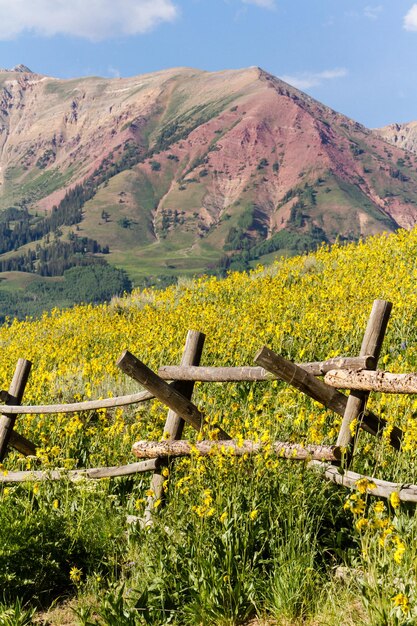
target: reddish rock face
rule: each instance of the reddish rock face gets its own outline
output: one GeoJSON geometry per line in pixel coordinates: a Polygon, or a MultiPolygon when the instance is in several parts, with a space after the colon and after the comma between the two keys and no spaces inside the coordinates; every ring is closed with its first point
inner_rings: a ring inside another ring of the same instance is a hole
{"type": "MultiPolygon", "coordinates": [[[[401,227],[410,228],[417,222],[417,158],[398,147],[412,131],[397,128],[393,147],[384,140],[392,135],[386,130],[376,134],[258,68],[211,73],[181,68],[125,79],[87,78],[61,81],[17,68],[13,71],[0,71],[0,210],[23,202],[31,211],[48,212],[63,199],[67,191],[77,184],[94,184],[97,203],[105,213],[115,203],[129,209],[129,219],[143,223],[148,244],[170,241],[174,247],[198,251],[205,244],[222,255],[258,247],[283,231],[305,238],[306,246],[341,238],[352,239],[401,227]],[[129,184],[125,187],[105,185],[123,175],[129,184]]],[[[84,211],[85,230],[91,227],[89,202],[84,211]]]]}

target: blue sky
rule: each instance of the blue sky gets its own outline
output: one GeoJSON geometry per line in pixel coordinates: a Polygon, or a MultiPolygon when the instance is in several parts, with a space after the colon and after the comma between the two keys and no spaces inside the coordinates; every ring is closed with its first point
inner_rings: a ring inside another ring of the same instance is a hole
{"type": "Polygon", "coordinates": [[[177,66],[189,66],[211,71],[257,65],[305,91],[322,102],[370,127],[417,119],[417,4],[411,0],[107,0],[0,0],[0,67],[9,68],[21,62],[39,73],[64,78],[88,75],[113,77],[134,75],[177,66]]]}

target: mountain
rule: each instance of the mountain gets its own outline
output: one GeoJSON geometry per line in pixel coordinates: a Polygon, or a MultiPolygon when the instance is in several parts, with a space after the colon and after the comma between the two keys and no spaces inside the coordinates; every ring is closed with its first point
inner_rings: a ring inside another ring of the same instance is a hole
{"type": "Polygon", "coordinates": [[[62,274],[67,267],[103,260],[125,269],[136,283],[151,276],[174,276],[245,267],[259,260],[267,262],[275,256],[313,248],[325,241],[351,240],[400,227],[410,228],[417,223],[417,157],[387,142],[368,129],[256,67],[211,73],[188,68],[178,68],[130,78],[108,79],[93,77],[62,80],[36,74],[20,66],[0,74],[0,270],[33,270],[47,276],[62,274]]]}
{"type": "Polygon", "coordinates": [[[414,153],[417,154],[417,121],[412,122],[399,124],[400,123],[395,123],[376,130],[375,132],[381,137],[390,143],[396,146],[414,153]]]}

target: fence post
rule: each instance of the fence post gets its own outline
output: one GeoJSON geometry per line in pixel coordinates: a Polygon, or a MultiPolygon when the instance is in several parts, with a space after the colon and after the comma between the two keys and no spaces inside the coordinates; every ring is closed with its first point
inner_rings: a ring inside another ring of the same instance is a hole
{"type": "MultiPolygon", "coordinates": [[[[153,475],[150,484],[150,488],[152,495],[148,496],[147,503],[144,515],[144,523],[148,525],[152,522],[152,514],[156,500],[161,500],[161,505],[164,500],[164,493],[163,484],[166,479],[163,474],[163,469],[172,465],[166,460],[161,460],[160,465],[153,475]]],[[[205,341],[205,335],[198,331],[188,330],[187,337],[181,361],[181,366],[199,365],[205,341]]],[[[174,411],[169,408],[164,428],[164,438],[168,440],[180,440],[181,438],[185,423],[183,419],[174,411]]],[[[176,384],[176,388],[187,398],[191,400],[194,387],[194,381],[186,381],[176,384]]]]}
{"type": "MultiPolygon", "coordinates": [[[[9,402],[18,405],[21,403],[26,385],[29,375],[32,363],[25,359],[20,358],[17,363],[13,378],[9,388],[9,393],[12,398],[9,402]]],[[[17,415],[11,415],[3,414],[0,418],[0,462],[2,462],[7,453],[8,446],[13,430],[17,415]]]]}
{"type": "MultiPolygon", "coordinates": [[[[375,300],[372,308],[363,339],[360,351],[360,356],[369,355],[374,358],[373,370],[377,370],[377,365],[385,335],[392,308],[392,303],[384,300],[375,300]]],[[[356,440],[357,428],[355,433],[351,433],[351,424],[356,419],[362,419],[369,395],[368,391],[356,391],[352,390],[349,395],[336,445],[347,450],[344,459],[347,466],[351,463],[355,438],[356,440]]]]}

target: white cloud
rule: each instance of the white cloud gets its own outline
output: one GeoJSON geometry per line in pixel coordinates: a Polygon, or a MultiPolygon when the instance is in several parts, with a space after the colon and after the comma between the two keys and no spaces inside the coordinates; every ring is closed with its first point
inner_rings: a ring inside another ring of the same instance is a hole
{"type": "Polygon", "coordinates": [[[380,15],[383,10],[383,6],[381,5],[371,6],[369,5],[364,8],[364,15],[370,19],[376,20],[380,15]]]}
{"type": "Polygon", "coordinates": [[[417,4],[413,4],[413,5],[407,14],[405,15],[404,20],[404,28],[409,31],[417,31],[417,4]]]}
{"type": "Polygon", "coordinates": [[[31,31],[42,36],[52,36],[60,34],[74,36],[96,41],[112,37],[140,34],[148,31],[161,22],[173,20],[177,15],[177,9],[172,0],[11,0],[0,0],[0,39],[12,39],[24,31],[31,31]]]}
{"type": "Polygon", "coordinates": [[[256,5],[260,7],[269,9],[273,9],[276,7],[275,0],[242,0],[244,4],[251,4],[256,5]]]}
{"type": "Polygon", "coordinates": [[[284,81],[299,89],[304,90],[321,85],[324,81],[339,78],[344,78],[349,72],[344,68],[337,68],[332,70],[325,70],[321,72],[313,73],[315,72],[304,72],[297,75],[286,75],[279,77],[284,81]]]}

